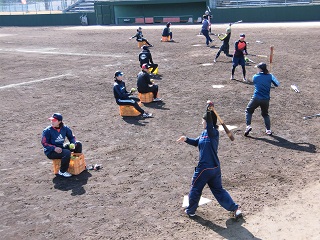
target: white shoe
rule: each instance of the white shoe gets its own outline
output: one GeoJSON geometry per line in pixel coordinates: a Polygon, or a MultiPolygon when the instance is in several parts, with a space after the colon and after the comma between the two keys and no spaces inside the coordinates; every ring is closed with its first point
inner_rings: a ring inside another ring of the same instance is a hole
{"type": "Polygon", "coordinates": [[[231,75],[230,80],[235,80],[234,75],[231,75]]]}
{"type": "Polygon", "coordinates": [[[272,131],[270,130],[266,130],[266,134],[268,135],[272,135],[272,131]]]}
{"type": "Polygon", "coordinates": [[[194,213],[188,213],[186,209],[185,212],[189,217],[195,217],[197,215],[194,213]]]}
{"type": "Polygon", "coordinates": [[[250,135],[249,134],[252,129],[252,128],[249,124],[246,128],[244,135],[246,136],[250,135]]]}
{"type": "Polygon", "coordinates": [[[142,116],[144,118],[151,118],[152,117],[152,113],[150,113],[144,112],[142,116]]]}
{"type": "Polygon", "coordinates": [[[216,63],[216,59],[215,58],[213,62],[216,63]]]}
{"type": "Polygon", "coordinates": [[[58,174],[61,176],[65,177],[68,178],[66,177],[70,177],[73,175],[68,172],[67,171],[63,173],[59,170],[58,174]]]}
{"type": "Polygon", "coordinates": [[[154,97],[153,102],[158,102],[163,100],[160,98],[155,98],[154,97]]]}
{"type": "Polygon", "coordinates": [[[246,82],[248,82],[248,80],[244,77],[243,76],[243,81],[246,82]]]}
{"type": "Polygon", "coordinates": [[[235,210],[233,214],[236,220],[237,219],[238,219],[242,217],[243,215],[241,210],[240,209],[239,207],[236,211],[235,210]]]}

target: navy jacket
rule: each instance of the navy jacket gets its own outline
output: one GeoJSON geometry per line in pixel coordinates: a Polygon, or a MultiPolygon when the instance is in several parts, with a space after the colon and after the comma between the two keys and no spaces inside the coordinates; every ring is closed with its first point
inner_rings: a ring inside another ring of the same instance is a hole
{"type": "Polygon", "coordinates": [[[128,99],[131,94],[126,90],[125,82],[116,80],[115,81],[113,89],[114,96],[116,100],[119,99],[123,100],[128,99]]]}
{"type": "Polygon", "coordinates": [[[198,146],[199,152],[199,161],[197,167],[200,168],[216,167],[220,166],[220,164],[217,153],[219,141],[219,131],[214,127],[215,125],[212,119],[211,112],[207,112],[207,126],[206,128],[201,134],[198,138],[192,139],[194,138],[188,138],[187,136],[186,143],[187,143],[194,146],[198,146]]]}
{"type": "Polygon", "coordinates": [[[54,151],[55,147],[59,147],[62,148],[66,138],[68,139],[70,143],[75,143],[76,139],[71,130],[68,126],[64,125],[59,129],[56,129],[51,126],[49,126],[43,130],[41,143],[43,146],[45,155],[47,155],[47,157],[50,152],[54,151]]]}

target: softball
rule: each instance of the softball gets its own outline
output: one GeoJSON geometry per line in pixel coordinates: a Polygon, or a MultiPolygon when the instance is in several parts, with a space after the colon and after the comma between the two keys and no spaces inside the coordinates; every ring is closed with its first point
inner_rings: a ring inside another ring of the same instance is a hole
{"type": "Polygon", "coordinates": [[[75,144],[71,143],[69,146],[70,149],[75,149],[75,144]]]}
{"type": "Polygon", "coordinates": [[[135,92],[137,90],[135,88],[131,88],[131,92],[135,92]]]}

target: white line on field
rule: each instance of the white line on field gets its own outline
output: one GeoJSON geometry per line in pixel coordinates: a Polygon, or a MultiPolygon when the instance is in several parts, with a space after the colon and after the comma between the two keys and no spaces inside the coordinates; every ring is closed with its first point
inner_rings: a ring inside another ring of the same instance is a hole
{"type": "Polygon", "coordinates": [[[72,74],[63,74],[65,75],[61,75],[45,78],[36,80],[25,82],[15,84],[11,84],[4,86],[0,87],[0,89],[4,89],[16,87],[21,85],[25,85],[33,83],[45,81],[54,79],[61,78],[67,76],[72,76],[72,74]]]}
{"type": "Polygon", "coordinates": [[[80,53],[62,52],[58,52],[41,50],[37,50],[19,49],[0,49],[1,52],[14,52],[31,53],[49,54],[54,55],[61,55],[78,56],[86,56],[103,57],[114,57],[118,58],[123,57],[122,55],[118,55],[102,54],[97,54],[91,53],[93,54],[87,53],[80,53]]]}

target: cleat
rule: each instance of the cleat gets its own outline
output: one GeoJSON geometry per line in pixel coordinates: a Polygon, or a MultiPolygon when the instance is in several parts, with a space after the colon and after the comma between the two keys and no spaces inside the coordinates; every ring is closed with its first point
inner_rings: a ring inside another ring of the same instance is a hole
{"type": "Polygon", "coordinates": [[[236,211],[233,212],[233,215],[236,220],[238,220],[238,219],[243,217],[242,211],[240,210],[240,206],[236,211]]]}
{"type": "Polygon", "coordinates": [[[67,171],[62,173],[59,169],[58,175],[59,174],[61,176],[66,177],[67,178],[72,176],[73,175],[68,172],[67,171]]]}
{"type": "Polygon", "coordinates": [[[197,215],[194,213],[188,213],[186,209],[185,212],[189,217],[195,217],[197,215]]]}
{"type": "Polygon", "coordinates": [[[163,100],[160,98],[155,98],[154,97],[153,102],[158,102],[163,100]]]}
{"type": "Polygon", "coordinates": [[[248,136],[250,132],[252,129],[253,128],[249,125],[250,126],[247,126],[245,131],[244,134],[246,136],[248,136]]]}
{"type": "Polygon", "coordinates": [[[266,130],[266,134],[268,135],[272,135],[272,131],[270,130],[266,130]]]}
{"type": "Polygon", "coordinates": [[[151,118],[152,117],[152,113],[150,113],[144,112],[142,115],[143,118],[151,118]]]}

